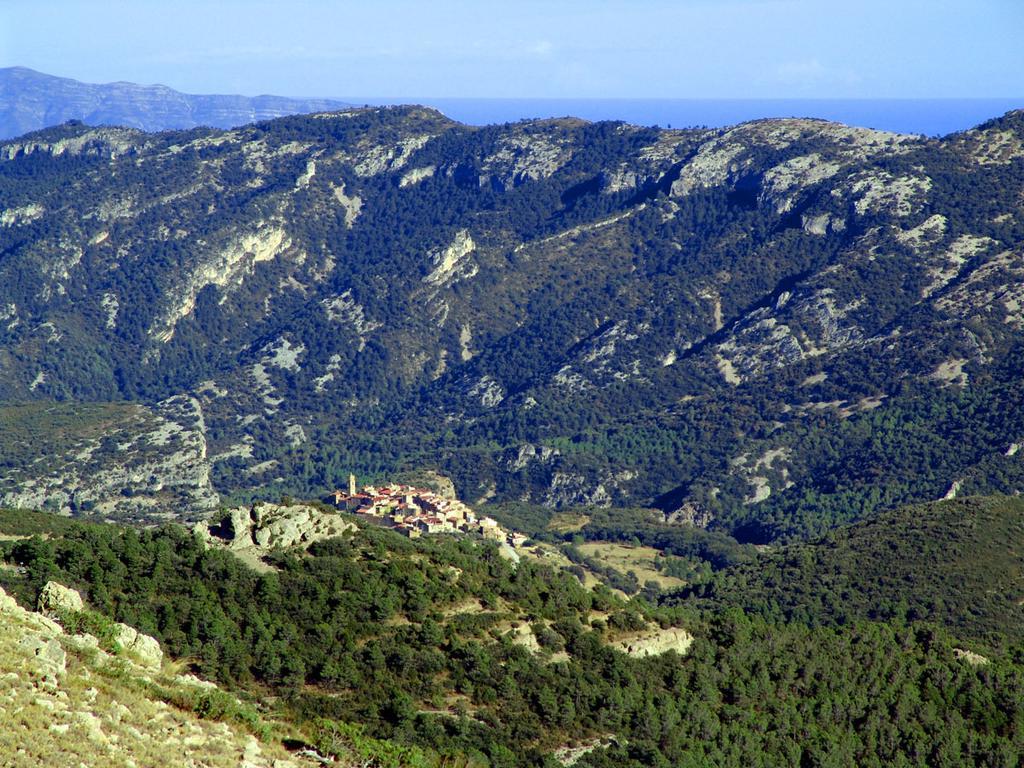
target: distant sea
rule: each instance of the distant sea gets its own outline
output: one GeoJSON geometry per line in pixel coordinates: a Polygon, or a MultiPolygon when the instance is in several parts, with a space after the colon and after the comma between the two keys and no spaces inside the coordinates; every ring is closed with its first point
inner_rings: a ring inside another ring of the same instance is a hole
{"type": "Polygon", "coordinates": [[[722,127],[754,119],[774,117],[807,117],[820,118],[856,126],[906,133],[940,136],[970,128],[1013,109],[1024,109],[1024,97],[1019,98],[839,100],[806,99],[802,100],[698,99],[479,99],[475,98],[343,99],[354,104],[382,104],[415,103],[433,106],[451,118],[472,125],[512,122],[523,119],[573,116],[591,120],[620,120],[639,125],[680,128],[697,126],[722,127]]]}

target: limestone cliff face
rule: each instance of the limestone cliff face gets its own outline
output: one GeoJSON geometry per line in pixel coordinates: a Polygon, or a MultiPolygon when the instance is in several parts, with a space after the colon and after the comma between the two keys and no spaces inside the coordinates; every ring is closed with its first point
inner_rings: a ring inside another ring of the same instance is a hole
{"type": "MultiPolygon", "coordinates": [[[[76,514],[111,516],[155,523],[176,516],[175,510],[186,510],[193,515],[214,509],[220,497],[211,485],[203,411],[197,399],[179,395],[151,406],[126,406],[103,410],[93,423],[85,422],[79,430],[68,430],[54,452],[43,453],[31,468],[8,472],[0,482],[0,505],[33,509],[44,509],[65,515],[76,514]]],[[[27,451],[39,450],[45,446],[24,446],[27,451]]]]}

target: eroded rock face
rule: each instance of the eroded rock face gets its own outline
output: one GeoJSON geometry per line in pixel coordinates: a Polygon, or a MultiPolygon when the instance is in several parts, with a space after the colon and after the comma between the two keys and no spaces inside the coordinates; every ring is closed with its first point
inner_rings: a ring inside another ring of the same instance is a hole
{"type": "Polygon", "coordinates": [[[612,498],[609,492],[603,483],[593,486],[586,477],[580,474],[556,471],[552,476],[549,490],[544,500],[545,505],[554,508],[582,505],[604,507],[611,506],[612,498]]]}
{"type": "Polygon", "coordinates": [[[681,655],[685,654],[694,639],[690,633],[680,628],[670,628],[645,633],[624,639],[612,644],[615,648],[635,657],[645,657],[663,654],[671,650],[675,651],[681,655]]]}
{"type": "Polygon", "coordinates": [[[177,283],[168,289],[164,310],[150,330],[150,335],[162,343],[167,343],[173,338],[176,326],[179,321],[193,312],[199,293],[208,286],[216,286],[223,289],[236,284],[241,285],[244,276],[252,272],[256,264],[282,257],[289,252],[292,242],[283,228],[267,225],[255,231],[240,234],[224,243],[221,248],[212,250],[197,262],[189,274],[180,275],[177,283]]]}
{"type": "Polygon", "coordinates": [[[260,502],[250,507],[240,507],[231,510],[217,523],[203,522],[196,525],[193,529],[200,538],[209,544],[237,551],[253,551],[261,553],[298,546],[305,548],[317,541],[342,535],[346,531],[354,530],[356,526],[337,513],[325,512],[314,506],[301,504],[279,505],[266,502],[260,502]]]}
{"type": "Polygon", "coordinates": [[[509,189],[530,180],[537,180],[549,177],[570,160],[574,152],[571,142],[559,139],[556,135],[532,134],[524,130],[502,138],[495,152],[484,159],[480,185],[491,185],[500,189],[509,189]]]}
{"type": "Polygon", "coordinates": [[[673,511],[666,514],[665,518],[667,522],[686,525],[701,528],[706,528],[714,521],[714,516],[712,512],[702,505],[692,501],[688,501],[673,511]]]}
{"type": "Polygon", "coordinates": [[[37,603],[37,610],[42,614],[54,619],[64,613],[76,613],[84,610],[84,603],[78,592],[52,581],[45,584],[39,595],[37,603]]]}
{"type": "Polygon", "coordinates": [[[29,470],[15,469],[0,477],[0,504],[9,507],[46,510],[64,514],[106,515],[146,522],[157,522],[173,515],[172,508],[198,512],[215,508],[220,498],[210,483],[204,414],[199,401],[191,396],[176,396],[150,406],[137,405],[115,406],[102,431],[84,432],[80,437],[72,436],[60,455],[44,456],[29,470]]]}
{"type": "Polygon", "coordinates": [[[127,625],[119,623],[115,625],[116,630],[115,641],[135,662],[144,667],[152,669],[159,669],[163,662],[163,653],[158,641],[152,637],[141,633],[127,625]]]}
{"type": "Polygon", "coordinates": [[[462,229],[457,232],[449,245],[441,249],[436,249],[429,254],[432,268],[431,272],[423,278],[423,282],[436,287],[447,286],[461,279],[472,277],[478,271],[467,259],[476,249],[476,245],[468,229],[462,229]]]}
{"type": "Polygon", "coordinates": [[[513,450],[506,452],[504,459],[508,471],[519,471],[534,463],[549,464],[561,454],[558,450],[548,446],[529,444],[524,444],[513,450]]]}

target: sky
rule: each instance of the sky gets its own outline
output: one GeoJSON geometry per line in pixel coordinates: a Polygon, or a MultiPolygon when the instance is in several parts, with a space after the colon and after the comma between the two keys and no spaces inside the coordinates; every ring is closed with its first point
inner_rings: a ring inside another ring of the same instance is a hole
{"type": "Polygon", "coordinates": [[[229,93],[356,98],[442,97],[447,98],[946,98],[1024,96],[1024,0],[536,0],[498,1],[327,0],[0,0],[0,67],[19,65],[88,82],[160,83],[189,93],[229,93]]]}

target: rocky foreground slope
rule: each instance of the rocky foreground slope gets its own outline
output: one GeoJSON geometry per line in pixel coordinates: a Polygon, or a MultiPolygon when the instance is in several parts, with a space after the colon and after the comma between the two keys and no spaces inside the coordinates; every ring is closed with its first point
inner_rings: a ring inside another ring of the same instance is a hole
{"type": "Polygon", "coordinates": [[[471,129],[425,108],[403,106],[284,118],[233,130],[150,134],[124,129],[63,126],[0,144],[0,396],[13,447],[0,449],[0,501],[147,519],[209,511],[220,494],[255,487],[312,495],[326,492],[355,471],[361,475],[431,469],[453,478],[461,498],[563,505],[658,504],[670,520],[723,527],[753,541],[809,533],[898,503],[972,491],[1017,492],[1024,484],[1019,376],[1024,328],[1024,114],[1015,113],[944,140],[906,136],[810,120],[762,120],[723,130],[663,130],[562,119],[471,129]]]}
{"type": "Polygon", "coordinates": [[[177,675],[174,662],[165,662],[157,642],[124,625],[110,624],[114,635],[102,640],[88,633],[67,631],[50,616],[58,617],[68,626],[84,608],[79,593],[49,582],[40,597],[40,613],[23,609],[0,588],[0,761],[6,766],[136,766],[290,768],[319,763],[289,754],[278,744],[258,738],[237,723],[202,719],[195,713],[203,710],[201,701],[234,700],[211,684],[189,675],[177,675]]]}

